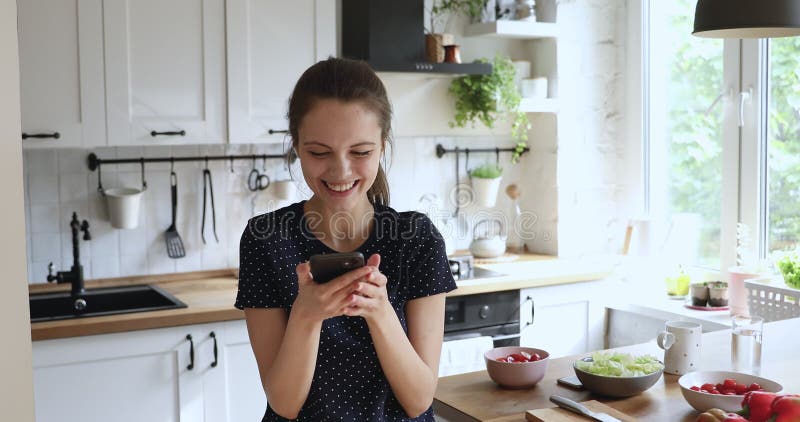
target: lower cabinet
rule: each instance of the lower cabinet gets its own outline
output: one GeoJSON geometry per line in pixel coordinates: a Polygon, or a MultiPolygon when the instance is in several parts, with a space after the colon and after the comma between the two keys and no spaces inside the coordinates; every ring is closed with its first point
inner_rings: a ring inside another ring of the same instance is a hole
{"type": "Polygon", "coordinates": [[[226,421],[261,420],[266,404],[266,398],[261,387],[257,366],[250,349],[245,322],[241,320],[222,323],[205,324],[33,342],[33,364],[36,416],[38,422],[61,421],[101,422],[114,421],[226,421]]]}
{"type": "Polygon", "coordinates": [[[549,352],[552,357],[559,357],[603,349],[603,343],[605,320],[605,304],[603,291],[609,283],[599,280],[595,281],[520,289],[520,303],[521,345],[543,349],[549,352]]]}

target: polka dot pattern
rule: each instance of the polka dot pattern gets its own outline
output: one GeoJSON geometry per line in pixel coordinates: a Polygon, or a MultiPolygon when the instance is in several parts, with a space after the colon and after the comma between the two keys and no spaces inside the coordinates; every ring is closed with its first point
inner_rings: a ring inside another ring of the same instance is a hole
{"type": "MultiPolygon", "coordinates": [[[[372,422],[395,421],[434,421],[432,408],[416,418],[408,418],[394,395],[382,370],[365,320],[361,317],[339,316],[323,321],[315,370],[309,394],[296,421],[368,421],[372,422]]],[[[297,294],[297,278],[294,267],[315,254],[336,252],[325,245],[310,232],[303,216],[303,201],[251,219],[241,236],[240,251],[239,288],[235,308],[283,308],[290,311],[297,294]]],[[[381,255],[380,271],[388,278],[387,289],[389,299],[403,328],[407,332],[405,305],[409,300],[450,291],[456,288],[447,260],[444,242],[441,235],[425,215],[415,212],[398,212],[388,207],[376,205],[373,229],[368,238],[357,250],[367,258],[376,252],[381,255]]],[[[268,406],[263,421],[286,421],[268,406]]]]}

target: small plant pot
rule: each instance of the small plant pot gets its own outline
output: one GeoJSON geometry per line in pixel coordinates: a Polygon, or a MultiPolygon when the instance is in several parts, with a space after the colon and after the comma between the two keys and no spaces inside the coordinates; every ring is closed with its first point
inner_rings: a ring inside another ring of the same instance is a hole
{"type": "Polygon", "coordinates": [[[491,179],[475,177],[472,177],[471,182],[474,194],[476,204],[485,207],[492,207],[495,205],[500,185],[502,178],[500,177],[491,179]]]}
{"type": "Polygon", "coordinates": [[[711,283],[708,288],[709,290],[709,297],[708,302],[709,306],[716,307],[721,307],[728,306],[729,301],[728,296],[728,287],[727,283],[721,282],[711,283]]]}
{"type": "Polygon", "coordinates": [[[707,306],[709,299],[709,290],[708,286],[704,283],[700,284],[694,284],[690,286],[691,296],[691,301],[693,306],[707,306]]]}

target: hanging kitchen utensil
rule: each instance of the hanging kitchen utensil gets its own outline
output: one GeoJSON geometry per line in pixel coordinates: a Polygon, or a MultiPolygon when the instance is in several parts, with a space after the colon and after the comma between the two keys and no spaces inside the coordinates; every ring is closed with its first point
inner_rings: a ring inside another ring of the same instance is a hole
{"type": "MultiPolygon", "coordinates": [[[[253,167],[250,173],[249,173],[247,181],[248,189],[252,192],[262,191],[268,188],[271,182],[269,177],[266,173],[261,173],[256,167],[256,158],[257,157],[253,156],[253,167]]],[[[264,163],[266,163],[266,159],[264,159],[264,163]]]]}
{"type": "Polygon", "coordinates": [[[180,258],[185,256],[185,249],[181,238],[176,228],[177,198],[177,176],[174,170],[174,161],[171,159],[171,171],[170,175],[171,187],[171,197],[172,221],[165,233],[165,238],[167,251],[169,258],[180,258]]]}
{"type": "Polygon", "coordinates": [[[206,156],[206,165],[203,171],[203,205],[202,214],[201,237],[204,244],[206,244],[205,233],[206,208],[207,198],[210,194],[212,221],[212,225],[214,237],[219,244],[219,240],[216,231],[216,222],[213,189],[213,184],[210,170],[208,168],[208,159],[206,156]]]}

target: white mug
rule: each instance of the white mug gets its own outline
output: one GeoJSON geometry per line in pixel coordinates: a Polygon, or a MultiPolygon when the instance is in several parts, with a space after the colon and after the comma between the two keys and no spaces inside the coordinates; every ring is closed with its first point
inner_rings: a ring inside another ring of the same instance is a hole
{"type": "Polygon", "coordinates": [[[666,329],[658,334],[657,343],[659,347],[665,350],[664,365],[664,372],[671,374],[682,375],[697,370],[700,359],[700,355],[702,332],[702,326],[697,323],[682,321],[669,321],[665,323],[666,329]]]}

